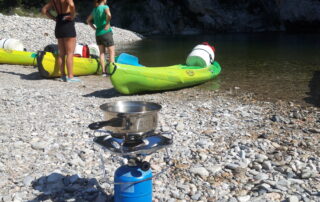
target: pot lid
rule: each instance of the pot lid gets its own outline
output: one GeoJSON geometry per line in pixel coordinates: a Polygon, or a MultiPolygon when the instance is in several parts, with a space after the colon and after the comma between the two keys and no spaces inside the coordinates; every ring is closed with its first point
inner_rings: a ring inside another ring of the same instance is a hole
{"type": "Polygon", "coordinates": [[[154,112],[161,110],[161,105],[157,104],[158,103],[139,101],[117,101],[117,102],[101,104],[100,109],[106,112],[120,113],[127,114],[140,114],[154,112]]]}

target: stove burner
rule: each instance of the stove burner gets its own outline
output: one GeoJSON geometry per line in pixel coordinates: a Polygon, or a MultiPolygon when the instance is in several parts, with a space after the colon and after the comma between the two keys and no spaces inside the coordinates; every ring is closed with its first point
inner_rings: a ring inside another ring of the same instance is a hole
{"type": "Polygon", "coordinates": [[[123,143],[123,147],[129,147],[127,148],[137,147],[137,146],[145,144],[143,140],[138,140],[134,141],[124,141],[123,143]]]}
{"type": "Polygon", "coordinates": [[[150,136],[154,136],[155,135],[154,131],[149,131],[151,132],[137,133],[127,133],[129,134],[118,133],[110,132],[110,135],[115,138],[119,139],[123,139],[126,141],[124,142],[130,143],[128,142],[135,144],[133,143],[140,142],[145,138],[150,136]]]}
{"type": "Polygon", "coordinates": [[[116,154],[123,155],[123,156],[146,155],[152,154],[154,152],[168,146],[172,144],[172,139],[170,139],[164,136],[159,135],[155,135],[147,137],[138,141],[127,142],[125,140],[113,137],[110,135],[107,135],[103,136],[95,137],[93,141],[104,148],[116,154]]]}

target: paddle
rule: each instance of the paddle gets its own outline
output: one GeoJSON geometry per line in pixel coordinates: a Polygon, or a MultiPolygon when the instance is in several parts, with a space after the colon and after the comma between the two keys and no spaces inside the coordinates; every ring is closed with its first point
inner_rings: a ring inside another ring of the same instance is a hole
{"type": "Polygon", "coordinates": [[[144,66],[140,64],[139,65],[139,60],[137,56],[136,58],[136,56],[125,53],[122,53],[117,57],[116,62],[121,64],[125,64],[137,66],[144,66]]]}

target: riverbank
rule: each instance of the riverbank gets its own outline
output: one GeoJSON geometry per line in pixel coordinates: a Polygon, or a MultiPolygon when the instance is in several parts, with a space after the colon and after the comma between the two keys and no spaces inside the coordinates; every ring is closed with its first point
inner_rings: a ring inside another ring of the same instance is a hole
{"type": "MultiPolygon", "coordinates": [[[[157,132],[169,132],[173,134],[173,144],[169,150],[172,164],[168,170],[153,181],[153,197],[155,201],[290,201],[319,201],[320,169],[319,145],[320,133],[320,108],[302,107],[293,103],[279,101],[274,103],[256,100],[252,93],[243,93],[235,87],[228,90],[207,90],[201,86],[159,93],[127,96],[121,95],[113,89],[110,79],[96,75],[81,77],[81,83],[66,83],[40,77],[37,70],[31,67],[1,64],[0,72],[0,201],[102,201],[111,199],[114,187],[106,182],[102,172],[99,147],[92,144],[93,137],[101,134],[95,134],[87,127],[90,123],[103,120],[103,114],[99,109],[100,104],[123,100],[139,100],[159,103],[163,107],[159,114],[159,121],[157,132]]],[[[55,41],[53,34],[54,22],[49,20],[14,16],[0,16],[0,23],[4,23],[4,31],[0,33],[0,38],[20,38],[30,51],[36,51],[55,41]]],[[[105,166],[108,180],[112,181],[114,172],[123,160],[105,151],[105,166]]],[[[154,175],[166,167],[164,162],[165,150],[152,155],[151,164],[154,175]]],[[[140,40],[135,33],[123,30],[123,35],[117,32],[115,40],[120,48],[132,41],[140,40]]],[[[93,31],[83,24],[77,24],[80,42],[89,44],[94,41],[93,31]]]]}
{"type": "MultiPolygon", "coordinates": [[[[57,41],[54,35],[55,21],[45,18],[24,17],[16,15],[8,16],[0,13],[0,22],[1,26],[0,39],[9,38],[19,39],[24,45],[27,51],[36,52],[34,51],[43,50],[48,44],[57,44],[57,41]]],[[[115,27],[112,27],[114,35],[114,41],[117,45],[117,49],[126,44],[137,41],[141,40],[143,36],[137,33],[119,28],[115,27]]],[[[83,23],[76,22],[77,43],[88,44],[95,44],[95,32],[90,26],[83,23]]]]}
{"type": "MultiPolygon", "coordinates": [[[[257,101],[251,94],[238,94],[234,91],[205,91],[198,86],[180,90],[151,94],[124,96],[114,90],[109,79],[95,75],[81,77],[82,83],[68,83],[47,79],[42,79],[35,68],[12,65],[0,65],[0,180],[0,201],[66,201],[72,199],[86,201],[101,201],[112,198],[113,186],[105,182],[99,157],[100,149],[92,144],[93,137],[101,134],[95,134],[87,127],[90,123],[103,120],[103,113],[98,109],[101,104],[121,100],[141,100],[159,103],[163,107],[159,114],[159,121],[157,132],[172,132],[174,139],[169,151],[173,165],[164,173],[154,180],[153,197],[155,201],[284,201],[319,201],[320,169],[319,145],[320,133],[320,110],[312,107],[301,107],[292,103],[282,102],[272,103],[257,101]]],[[[108,152],[104,153],[106,171],[109,180],[113,180],[113,173],[122,160],[113,156],[108,152]]],[[[154,175],[167,166],[164,162],[165,151],[161,150],[152,156],[151,164],[154,175]]]]}

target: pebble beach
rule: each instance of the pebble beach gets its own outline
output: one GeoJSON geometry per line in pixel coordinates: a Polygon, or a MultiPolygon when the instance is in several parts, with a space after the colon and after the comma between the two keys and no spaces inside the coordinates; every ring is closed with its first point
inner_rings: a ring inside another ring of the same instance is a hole
{"type": "MultiPolygon", "coordinates": [[[[97,75],[83,76],[80,83],[69,83],[41,78],[36,67],[0,64],[0,202],[39,201],[84,201],[93,202],[112,201],[113,185],[108,182],[113,180],[114,171],[126,160],[102,149],[93,143],[93,138],[100,135],[87,128],[90,123],[104,120],[103,113],[99,108],[101,104],[119,101],[141,101],[154,102],[162,105],[156,133],[171,133],[173,138],[173,145],[168,148],[170,162],[166,163],[167,155],[164,149],[149,156],[153,175],[168,169],[153,179],[153,201],[160,202],[212,201],[231,202],[258,202],[263,201],[320,202],[320,108],[301,106],[291,102],[284,101],[268,102],[256,100],[253,94],[246,92],[241,93],[233,88],[228,91],[208,91],[197,86],[180,90],[130,96],[119,94],[113,87],[109,78],[97,75]],[[105,161],[102,167],[101,154],[105,161]]],[[[28,51],[42,50],[48,44],[56,43],[53,33],[54,22],[47,19],[0,15],[1,30],[0,38],[18,38],[24,43],[28,51]]],[[[129,31],[114,27],[115,43],[120,46],[129,46],[132,42],[142,39],[141,35],[129,31]]],[[[78,42],[90,44],[94,42],[94,34],[88,25],[77,23],[78,42]]]]}
{"type": "MultiPolygon", "coordinates": [[[[54,35],[55,21],[45,18],[22,17],[17,15],[9,16],[4,15],[0,13],[0,20],[1,26],[0,39],[19,39],[23,44],[26,50],[26,51],[35,52],[40,50],[44,50],[47,45],[53,44],[57,44],[57,41],[54,35]]],[[[121,48],[131,42],[139,41],[143,36],[139,34],[130,31],[115,27],[112,27],[114,35],[113,35],[115,44],[116,44],[118,49],[121,48]]],[[[88,25],[84,23],[80,23],[76,22],[77,43],[85,44],[89,45],[91,44],[95,44],[95,33],[93,29],[88,25]]]]}

